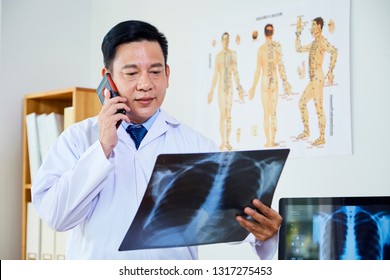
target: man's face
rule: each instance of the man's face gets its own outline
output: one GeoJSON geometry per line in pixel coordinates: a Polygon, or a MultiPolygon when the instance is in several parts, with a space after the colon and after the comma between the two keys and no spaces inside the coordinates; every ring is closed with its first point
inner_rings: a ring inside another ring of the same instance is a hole
{"type": "Polygon", "coordinates": [[[126,104],[130,107],[131,111],[127,113],[131,121],[138,123],[144,122],[152,116],[160,107],[164,100],[169,83],[169,78],[170,70],[168,65],[165,65],[163,52],[160,46],[157,42],[142,41],[123,44],[119,45],[116,50],[116,55],[113,61],[113,73],[111,73],[114,82],[121,96],[125,97],[127,100],[126,104]]]}
{"type": "Polygon", "coordinates": [[[312,22],[311,33],[314,37],[318,37],[321,33],[321,27],[320,25],[316,23],[317,22],[313,20],[312,22]]]}

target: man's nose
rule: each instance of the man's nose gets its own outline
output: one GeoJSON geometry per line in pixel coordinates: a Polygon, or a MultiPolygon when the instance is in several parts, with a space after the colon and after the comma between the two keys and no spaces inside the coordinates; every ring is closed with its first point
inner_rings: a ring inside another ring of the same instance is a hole
{"type": "Polygon", "coordinates": [[[137,86],[137,90],[146,91],[150,90],[152,87],[152,83],[150,78],[148,74],[149,73],[143,73],[138,80],[137,86]]]}

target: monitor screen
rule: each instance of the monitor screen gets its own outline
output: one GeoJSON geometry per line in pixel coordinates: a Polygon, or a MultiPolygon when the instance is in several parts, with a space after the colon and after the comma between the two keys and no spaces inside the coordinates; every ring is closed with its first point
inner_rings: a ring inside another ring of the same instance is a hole
{"type": "Polygon", "coordinates": [[[342,260],[357,260],[361,259],[372,260],[390,259],[390,197],[357,197],[297,198],[282,198],[279,202],[279,211],[284,220],[280,229],[280,236],[278,258],[284,260],[292,259],[301,260],[307,259],[342,260]]]}

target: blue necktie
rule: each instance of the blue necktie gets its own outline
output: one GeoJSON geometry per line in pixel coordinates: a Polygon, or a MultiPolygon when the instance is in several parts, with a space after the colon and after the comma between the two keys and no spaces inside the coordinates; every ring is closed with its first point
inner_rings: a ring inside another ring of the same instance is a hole
{"type": "Polygon", "coordinates": [[[134,142],[137,150],[138,150],[139,147],[142,140],[146,134],[147,133],[147,129],[142,125],[131,125],[127,127],[126,130],[130,135],[134,142]]]}

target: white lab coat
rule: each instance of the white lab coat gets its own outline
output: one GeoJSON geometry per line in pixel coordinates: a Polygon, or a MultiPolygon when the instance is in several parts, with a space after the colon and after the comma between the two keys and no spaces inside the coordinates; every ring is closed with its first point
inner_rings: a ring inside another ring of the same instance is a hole
{"type": "Polygon", "coordinates": [[[118,142],[109,159],[106,158],[98,139],[97,117],[87,119],[71,126],[63,132],[57,141],[50,150],[37,174],[32,186],[32,201],[42,219],[50,226],[58,231],[69,231],[66,259],[198,259],[197,247],[189,247],[162,249],[127,251],[117,251],[134,217],[146,189],[157,155],[164,153],[180,153],[217,151],[217,145],[192,129],[180,123],[172,117],[161,111],[137,151],[132,140],[121,125],[118,129],[118,142]]]}

